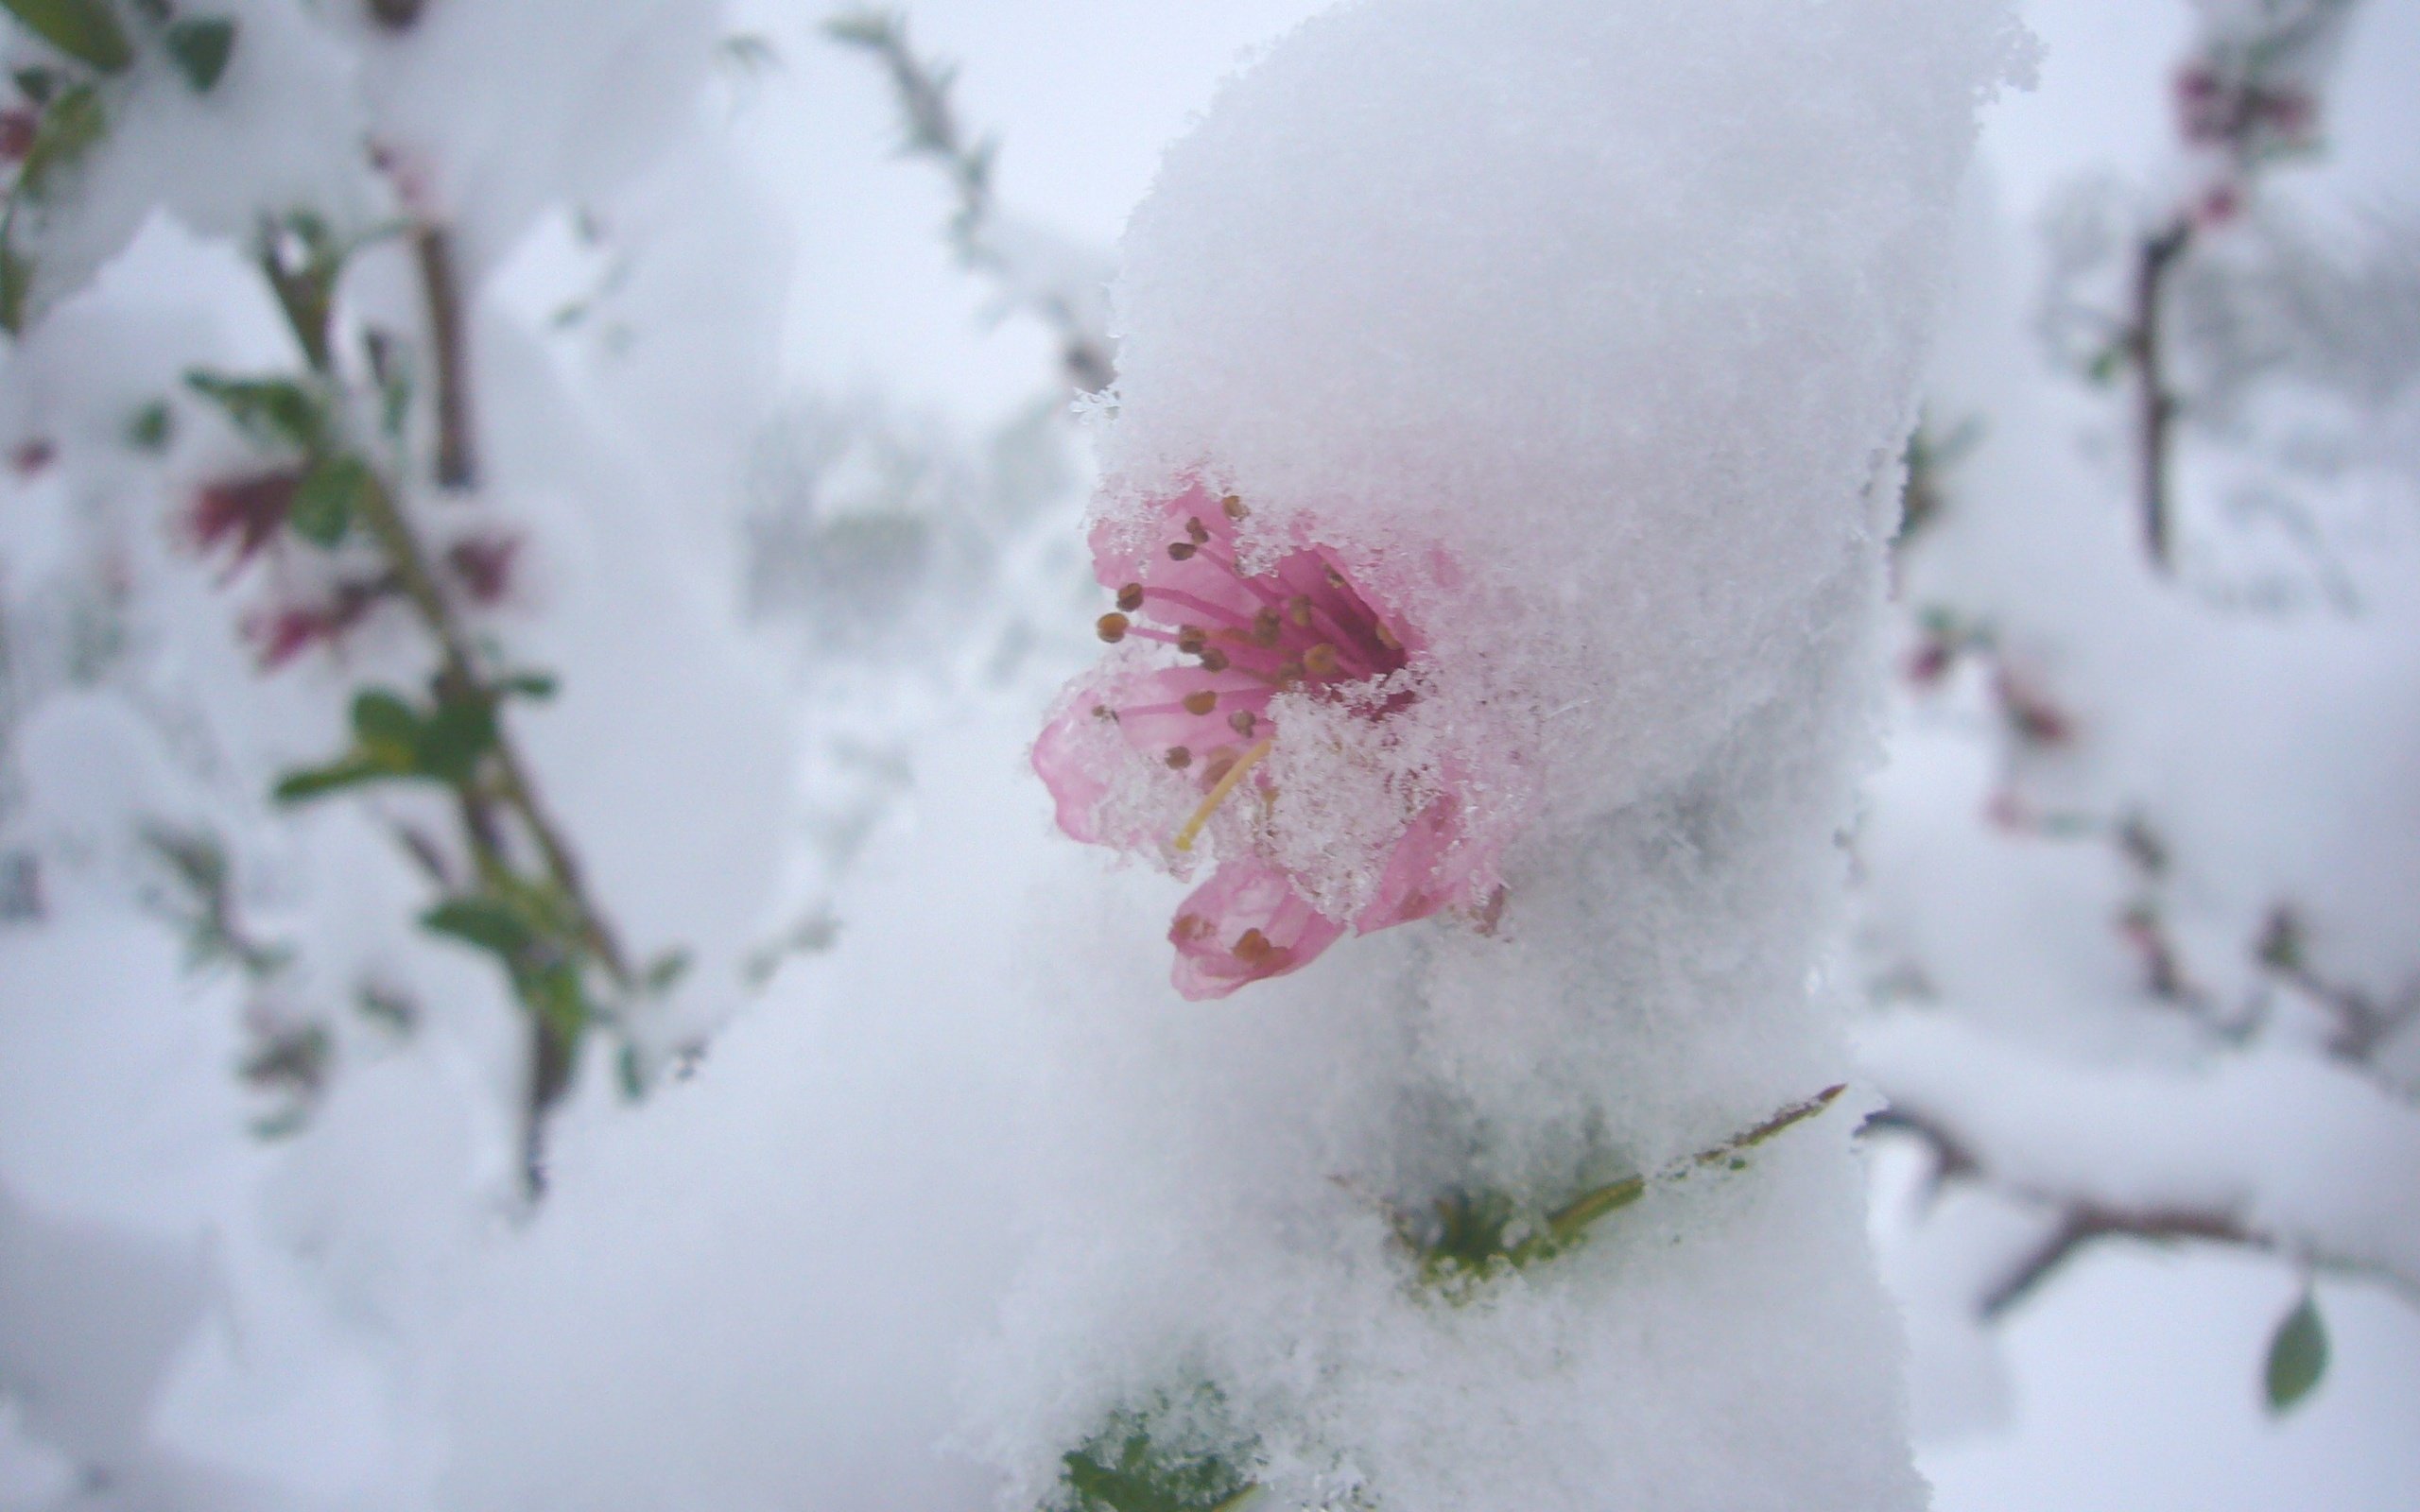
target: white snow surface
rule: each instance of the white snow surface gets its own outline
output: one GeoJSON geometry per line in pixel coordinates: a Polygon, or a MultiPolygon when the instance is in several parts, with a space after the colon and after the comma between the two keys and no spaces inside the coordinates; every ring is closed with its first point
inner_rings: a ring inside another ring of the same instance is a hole
{"type": "MultiPolygon", "coordinates": [[[[1149,549],[1157,496],[1199,475],[1251,501],[1245,559],[1299,540],[1332,548],[1418,632],[1417,701],[1398,713],[1464,763],[1475,822],[1510,840],[1503,936],[1422,927],[1355,942],[1223,1007],[1179,1007],[1162,982],[1167,950],[1130,874],[1061,885],[1057,912],[1108,921],[1085,940],[1041,918],[1043,1077],[1023,1210],[1035,1236],[991,1357],[970,1385],[974,1442],[1002,1467],[1015,1504],[1048,1497],[1063,1452],[1126,1408],[1209,1382],[1253,1441],[1257,1473],[1288,1503],[1436,1507],[1920,1505],[1904,1446],[1895,1328],[1864,1251],[1845,1106],[1728,1177],[1656,1194],[1583,1252],[1454,1308],[1413,1286],[1385,1222],[1457,1188],[1498,1189],[1551,1208],[1610,1172],[1660,1170],[1844,1077],[1842,1048],[1807,988],[1842,872],[1834,838],[1871,741],[1871,634],[1905,424],[1977,98],[2023,57],[1997,6],[1748,5],[1693,16],[1646,5],[1343,6],[1297,31],[1239,77],[1175,149],[1130,226],[1116,302],[1125,368],[1103,438],[1102,539],[1149,549]]],[[[1291,785],[1323,780],[1316,757],[1288,768],[1291,785]]],[[[1317,831],[1281,840],[1289,858],[1321,846],[1317,831]]]]}
{"type": "Polygon", "coordinates": [[[1951,191],[1972,146],[1977,101],[2031,62],[2024,37],[2000,6],[1961,4],[1471,5],[1438,2],[1344,5],[1305,25],[1230,85],[1208,118],[1172,148],[1128,230],[1115,307],[1121,350],[1116,421],[1101,440],[1111,522],[1119,503],[1197,472],[1250,501],[1246,552],[1298,529],[1376,576],[1434,647],[1430,717],[1493,782],[1496,805],[1558,825],[1611,812],[1695,770],[1747,709],[1776,695],[1796,648],[1823,625],[1825,588],[1870,558],[1895,523],[1895,461],[1938,284],[1951,191]]]}

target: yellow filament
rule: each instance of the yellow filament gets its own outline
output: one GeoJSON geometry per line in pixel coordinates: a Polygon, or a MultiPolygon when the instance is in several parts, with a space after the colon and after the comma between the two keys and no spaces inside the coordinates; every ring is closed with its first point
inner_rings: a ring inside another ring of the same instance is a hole
{"type": "Polygon", "coordinates": [[[1231,794],[1251,768],[1268,755],[1273,745],[1273,736],[1259,742],[1246,751],[1213,787],[1191,816],[1174,837],[1173,846],[1178,851],[1189,851],[1201,830],[1218,808],[1231,794]]]}

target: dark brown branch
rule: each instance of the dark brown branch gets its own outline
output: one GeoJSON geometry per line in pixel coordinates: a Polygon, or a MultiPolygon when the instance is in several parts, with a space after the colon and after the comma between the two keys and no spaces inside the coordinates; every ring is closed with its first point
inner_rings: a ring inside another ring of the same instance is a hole
{"type": "Polygon", "coordinates": [[[2164,575],[2171,570],[2171,464],[2172,428],[2177,404],[2167,384],[2161,332],[2163,299],[2167,279],[2190,241],[2190,222],[2181,220],[2143,244],[2135,273],[2134,291],[2135,318],[2129,341],[2136,371],[2140,506],[2146,551],[2154,570],[2164,575]]]}
{"type": "MultiPolygon", "coordinates": [[[[453,696],[493,703],[496,694],[479,673],[470,642],[394,499],[383,484],[373,483],[361,499],[364,521],[389,558],[406,595],[439,646],[441,660],[439,680],[453,696]]],[[[579,864],[539,797],[518,749],[499,727],[495,749],[502,775],[493,796],[522,821],[556,885],[579,913],[585,937],[617,987],[630,988],[633,979],[613,931],[587,894],[579,864]]],[[[487,794],[473,785],[461,790],[466,826],[475,845],[501,854],[487,794]]]]}
{"type": "Polygon", "coordinates": [[[1978,1305],[1983,1318],[1996,1320],[2031,1294],[2039,1284],[2085,1246],[2098,1239],[2118,1237],[2155,1242],[2197,1239],[2271,1253],[2282,1252],[2274,1238],[2255,1233],[2228,1215],[2183,1209],[2119,1210],[2080,1200],[2066,1207],[2054,1232],[1982,1295],[1978,1305]]]}
{"type": "Polygon", "coordinates": [[[414,249],[427,311],[435,387],[434,404],[438,431],[435,476],[441,487],[456,490],[475,486],[477,472],[467,387],[467,367],[460,301],[447,232],[436,224],[423,224],[414,235],[414,249]]]}
{"type": "Polygon", "coordinates": [[[425,0],[368,0],[369,9],[374,21],[387,30],[398,32],[407,30],[417,23],[425,6],[425,0]]]}
{"type": "MultiPolygon", "coordinates": [[[[436,680],[441,699],[482,703],[496,711],[493,781],[458,782],[454,791],[464,835],[482,873],[510,869],[503,815],[510,814],[535,848],[552,885],[577,917],[581,940],[616,988],[628,993],[637,983],[610,923],[586,890],[579,864],[540,798],[527,764],[503,723],[500,692],[482,672],[470,637],[389,486],[374,475],[358,499],[359,519],[385,556],[397,587],[437,645],[441,662],[436,680]]],[[[435,352],[439,437],[437,472],[440,483],[464,487],[474,477],[466,376],[458,296],[443,229],[424,224],[414,236],[435,352]]],[[[532,1200],[544,1191],[543,1150],[545,1114],[569,1086],[573,1046],[557,1024],[533,1008],[523,1137],[524,1182],[532,1200]]],[[[334,378],[327,301],[289,301],[278,287],[280,268],[272,257],[263,266],[315,372],[334,378]]]]}
{"type": "Polygon", "coordinates": [[[2292,1257],[2316,1264],[2370,1275],[2420,1301],[2420,1282],[2373,1264],[2311,1253],[2279,1235],[2257,1229],[2233,1210],[2157,1205],[2135,1207],[2112,1204],[2091,1196],[2043,1190],[1990,1170],[1967,1142],[1944,1121],[1896,1103],[1869,1119],[1866,1127],[1898,1130],[1917,1138],[1935,1153],[1935,1182],[1964,1181],[1983,1186],[2027,1204],[2048,1208],[2058,1216],[2055,1229],[1982,1293],[1976,1305],[1983,1318],[1995,1320],[2004,1316],[2084,1247],[2100,1239],[2119,1238],[2156,1243],[2200,1240],[2268,1254],[2292,1257]]]}

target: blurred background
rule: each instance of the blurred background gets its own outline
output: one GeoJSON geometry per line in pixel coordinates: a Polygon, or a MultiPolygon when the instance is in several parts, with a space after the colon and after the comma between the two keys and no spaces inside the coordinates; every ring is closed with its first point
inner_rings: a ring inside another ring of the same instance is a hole
{"type": "MultiPolygon", "coordinates": [[[[580,1404],[477,1427],[504,1374],[463,1339],[515,1298],[579,1289],[588,1257],[631,1233],[598,1217],[618,1151],[711,1183],[752,1157],[808,1194],[883,1154],[794,1145],[806,1125],[715,1123],[718,1063],[843,979],[859,890],[971,760],[1005,789],[1050,692],[1091,654],[1084,417],[1116,363],[1105,290],[1123,217],[1218,83],[1314,0],[927,0],[902,13],[740,4],[11,0],[0,150],[12,175],[0,254],[0,1508],[499,1505],[502,1486],[624,1422],[580,1404]]],[[[2041,84],[1988,107],[1936,369],[1911,446],[1893,637],[1889,749],[1855,837],[1858,934],[1831,970],[1889,1111],[1871,1125],[1876,1248],[1909,1314],[1919,1460],[1944,1510],[2420,1506],[2420,6],[2406,0],[2028,0],[2041,84]]],[[[710,1435],[666,1408],[650,1457],[748,1463],[767,1506],[845,1499],[769,1448],[816,1432],[747,1400],[710,1435]]],[[[912,1395],[940,1367],[874,1335],[864,1369],[912,1395]]],[[[763,1319],[757,1348],[814,1353],[828,1338],[814,1310],[763,1319]]],[[[663,1395],[746,1391],[693,1358],[663,1395]]],[[[940,1400],[899,1435],[919,1454],[949,1426],[940,1400]]],[[[730,1265],[778,1270],[779,1246],[738,1240],[730,1265]]],[[[1015,840],[1056,844],[1031,794],[1015,840]]],[[[932,901],[937,950],[968,902],[932,901]]],[[[631,1483],[628,1505],[696,1504],[631,1483]]]]}

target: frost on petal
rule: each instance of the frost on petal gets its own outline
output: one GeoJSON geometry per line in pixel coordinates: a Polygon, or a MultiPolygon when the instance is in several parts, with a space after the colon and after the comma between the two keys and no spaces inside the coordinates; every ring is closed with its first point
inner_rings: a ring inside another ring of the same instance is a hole
{"type": "MultiPolygon", "coordinates": [[[[1152,853],[1181,873],[1206,832],[1223,864],[1177,922],[1178,986],[1190,997],[1220,996],[1245,982],[1283,973],[1327,947],[1354,918],[1362,934],[1466,904],[1494,881],[1494,845],[1473,841],[1467,807],[1426,756],[1398,765],[1425,742],[1406,739],[1420,705],[1419,679],[1406,676],[1423,638],[1363,593],[1346,553],[1319,539],[1316,521],[1304,519],[1247,554],[1248,504],[1189,476],[1162,491],[1130,494],[1103,513],[1091,537],[1097,575],[1116,606],[1097,622],[1100,638],[1119,647],[1104,666],[1072,686],[1034,750],[1035,766],[1055,797],[1061,828],[1077,840],[1152,853]],[[1285,751],[1309,780],[1288,790],[1260,764],[1285,751]]],[[[1440,582],[1454,576],[1441,554],[1428,567],[1440,582]]]]}
{"type": "Polygon", "coordinates": [[[1463,831],[1459,802],[1449,792],[1434,800],[1411,821],[1389,856],[1375,894],[1354,919],[1355,933],[1364,934],[1426,918],[1445,907],[1482,908],[1496,886],[1493,853],[1470,842],[1463,831]]]}
{"type": "Polygon", "coordinates": [[[1247,983],[1286,974],[1308,963],[1342,936],[1344,925],[1314,909],[1282,870],[1258,861],[1226,862],[1181,905],[1168,936],[1178,951],[1172,979],[1179,993],[1190,1001],[1201,1001],[1226,996],[1247,983]]]}

